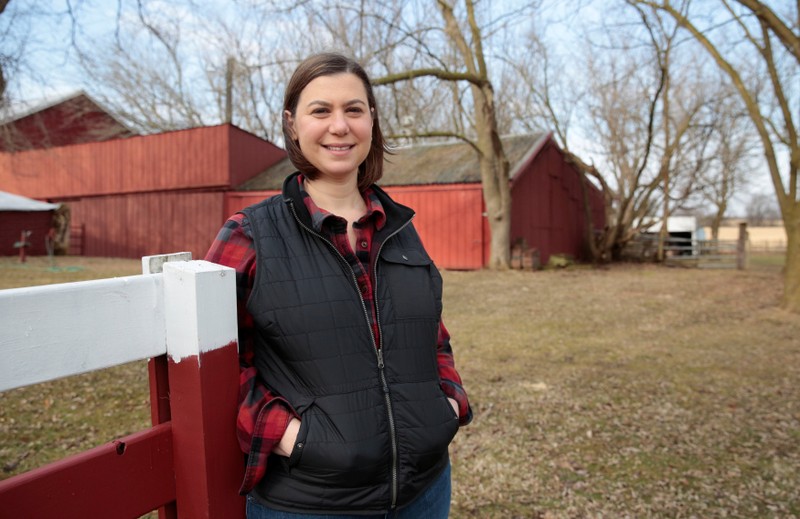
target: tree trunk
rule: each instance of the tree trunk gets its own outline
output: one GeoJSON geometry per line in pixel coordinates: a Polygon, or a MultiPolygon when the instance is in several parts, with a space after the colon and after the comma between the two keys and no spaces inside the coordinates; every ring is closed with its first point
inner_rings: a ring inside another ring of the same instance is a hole
{"type": "Polygon", "coordinates": [[[510,166],[502,145],[497,128],[493,90],[491,84],[487,83],[479,87],[475,83],[471,85],[475,106],[475,122],[484,200],[486,208],[490,233],[490,251],[488,268],[498,270],[504,270],[511,267],[511,201],[509,175],[510,166]]]}
{"type": "Polygon", "coordinates": [[[584,222],[586,229],[584,238],[586,248],[593,263],[597,264],[601,258],[595,236],[595,231],[591,203],[587,186],[588,180],[584,171],[578,168],[577,173],[579,177],[584,213],[584,222]]]}
{"type": "Polygon", "coordinates": [[[719,238],[719,230],[721,223],[721,219],[717,216],[715,216],[712,221],[711,226],[711,239],[715,242],[717,242],[719,238]]]}
{"type": "Polygon", "coordinates": [[[719,229],[722,223],[722,221],[727,210],[727,199],[723,195],[717,205],[717,209],[712,218],[711,225],[711,239],[716,243],[719,238],[719,229]]]}
{"type": "Polygon", "coordinates": [[[795,203],[791,214],[784,214],[784,224],[787,235],[787,247],[784,270],[784,283],[783,306],[790,311],[800,314],[800,204],[795,203]]]}
{"type": "Polygon", "coordinates": [[[480,160],[484,200],[490,232],[490,248],[488,268],[498,270],[510,269],[511,259],[511,252],[510,248],[511,238],[511,209],[510,188],[508,176],[508,163],[501,147],[499,151],[492,145],[492,156],[482,156],[480,160]]]}
{"type": "Polygon", "coordinates": [[[510,234],[511,230],[510,219],[510,207],[503,209],[500,217],[492,217],[490,212],[488,223],[490,228],[490,254],[488,268],[495,270],[505,270],[510,268],[510,245],[511,239],[510,234]]]}
{"type": "MultiPolygon", "coordinates": [[[[510,268],[511,247],[510,238],[511,202],[509,176],[510,167],[499,136],[494,99],[493,86],[489,80],[482,42],[481,29],[476,21],[473,0],[464,1],[467,17],[469,40],[459,27],[452,5],[444,0],[438,0],[437,4],[445,22],[445,31],[467,68],[474,109],[474,124],[476,135],[475,146],[479,156],[483,195],[491,234],[489,268],[502,270],[510,268]]],[[[459,80],[468,78],[462,76],[454,79],[459,80]]]]}

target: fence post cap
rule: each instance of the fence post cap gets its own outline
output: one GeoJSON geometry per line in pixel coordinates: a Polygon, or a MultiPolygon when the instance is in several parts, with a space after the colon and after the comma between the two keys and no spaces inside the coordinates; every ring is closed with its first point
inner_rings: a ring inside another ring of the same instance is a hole
{"type": "Polygon", "coordinates": [[[172,361],[178,362],[187,357],[198,357],[203,353],[223,347],[238,340],[236,305],[235,269],[203,260],[195,260],[187,262],[168,262],[163,265],[163,274],[164,278],[167,352],[172,361]]]}
{"type": "Polygon", "coordinates": [[[142,274],[152,274],[161,273],[163,270],[163,265],[168,262],[181,261],[192,261],[192,256],[191,252],[179,252],[177,253],[173,253],[156,255],[144,256],[142,258],[142,274]]]}

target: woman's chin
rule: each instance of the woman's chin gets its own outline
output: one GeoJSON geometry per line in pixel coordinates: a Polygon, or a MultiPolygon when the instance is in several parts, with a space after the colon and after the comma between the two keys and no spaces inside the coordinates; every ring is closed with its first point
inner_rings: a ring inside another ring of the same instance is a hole
{"type": "Polygon", "coordinates": [[[349,179],[350,177],[357,176],[358,172],[358,168],[346,167],[318,167],[317,169],[319,174],[317,178],[324,178],[332,180],[338,180],[349,179]]]}

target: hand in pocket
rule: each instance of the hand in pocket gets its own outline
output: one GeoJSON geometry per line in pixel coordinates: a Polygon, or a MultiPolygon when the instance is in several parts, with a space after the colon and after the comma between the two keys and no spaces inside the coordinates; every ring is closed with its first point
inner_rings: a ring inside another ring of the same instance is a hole
{"type": "Polygon", "coordinates": [[[459,406],[456,400],[452,398],[448,397],[447,399],[453,409],[456,416],[460,418],[459,410],[459,406]]]}
{"type": "Polygon", "coordinates": [[[286,429],[279,443],[274,447],[273,452],[281,456],[288,457],[290,456],[296,442],[300,427],[300,420],[294,417],[293,417],[288,424],[286,429]]]}

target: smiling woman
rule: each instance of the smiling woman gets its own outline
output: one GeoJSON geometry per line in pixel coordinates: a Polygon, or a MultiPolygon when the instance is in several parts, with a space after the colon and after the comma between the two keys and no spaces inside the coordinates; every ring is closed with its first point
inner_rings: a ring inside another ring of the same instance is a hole
{"type": "Polygon", "coordinates": [[[233,267],[237,271],[242,395],[238,421],[239,444],[248,457],[242,492],[248,494],[248,518],[383,517],[443,519],[448,516],[450,503],[450,465],[448,448],[459,427],[470,422],[472,413],[453,359],[448,332],[442,321],[442,280],[411,223],[414,211],[393,201],[376,183],[382,176],[385,145],[371,84],[360,64],[339,54],[319,54],[301,62],[288,84],[283,107],[283,131],[290,160],[298,170],[284,181],[283,193],[247,208],[228,219],[205,259],[233,267]]]}

